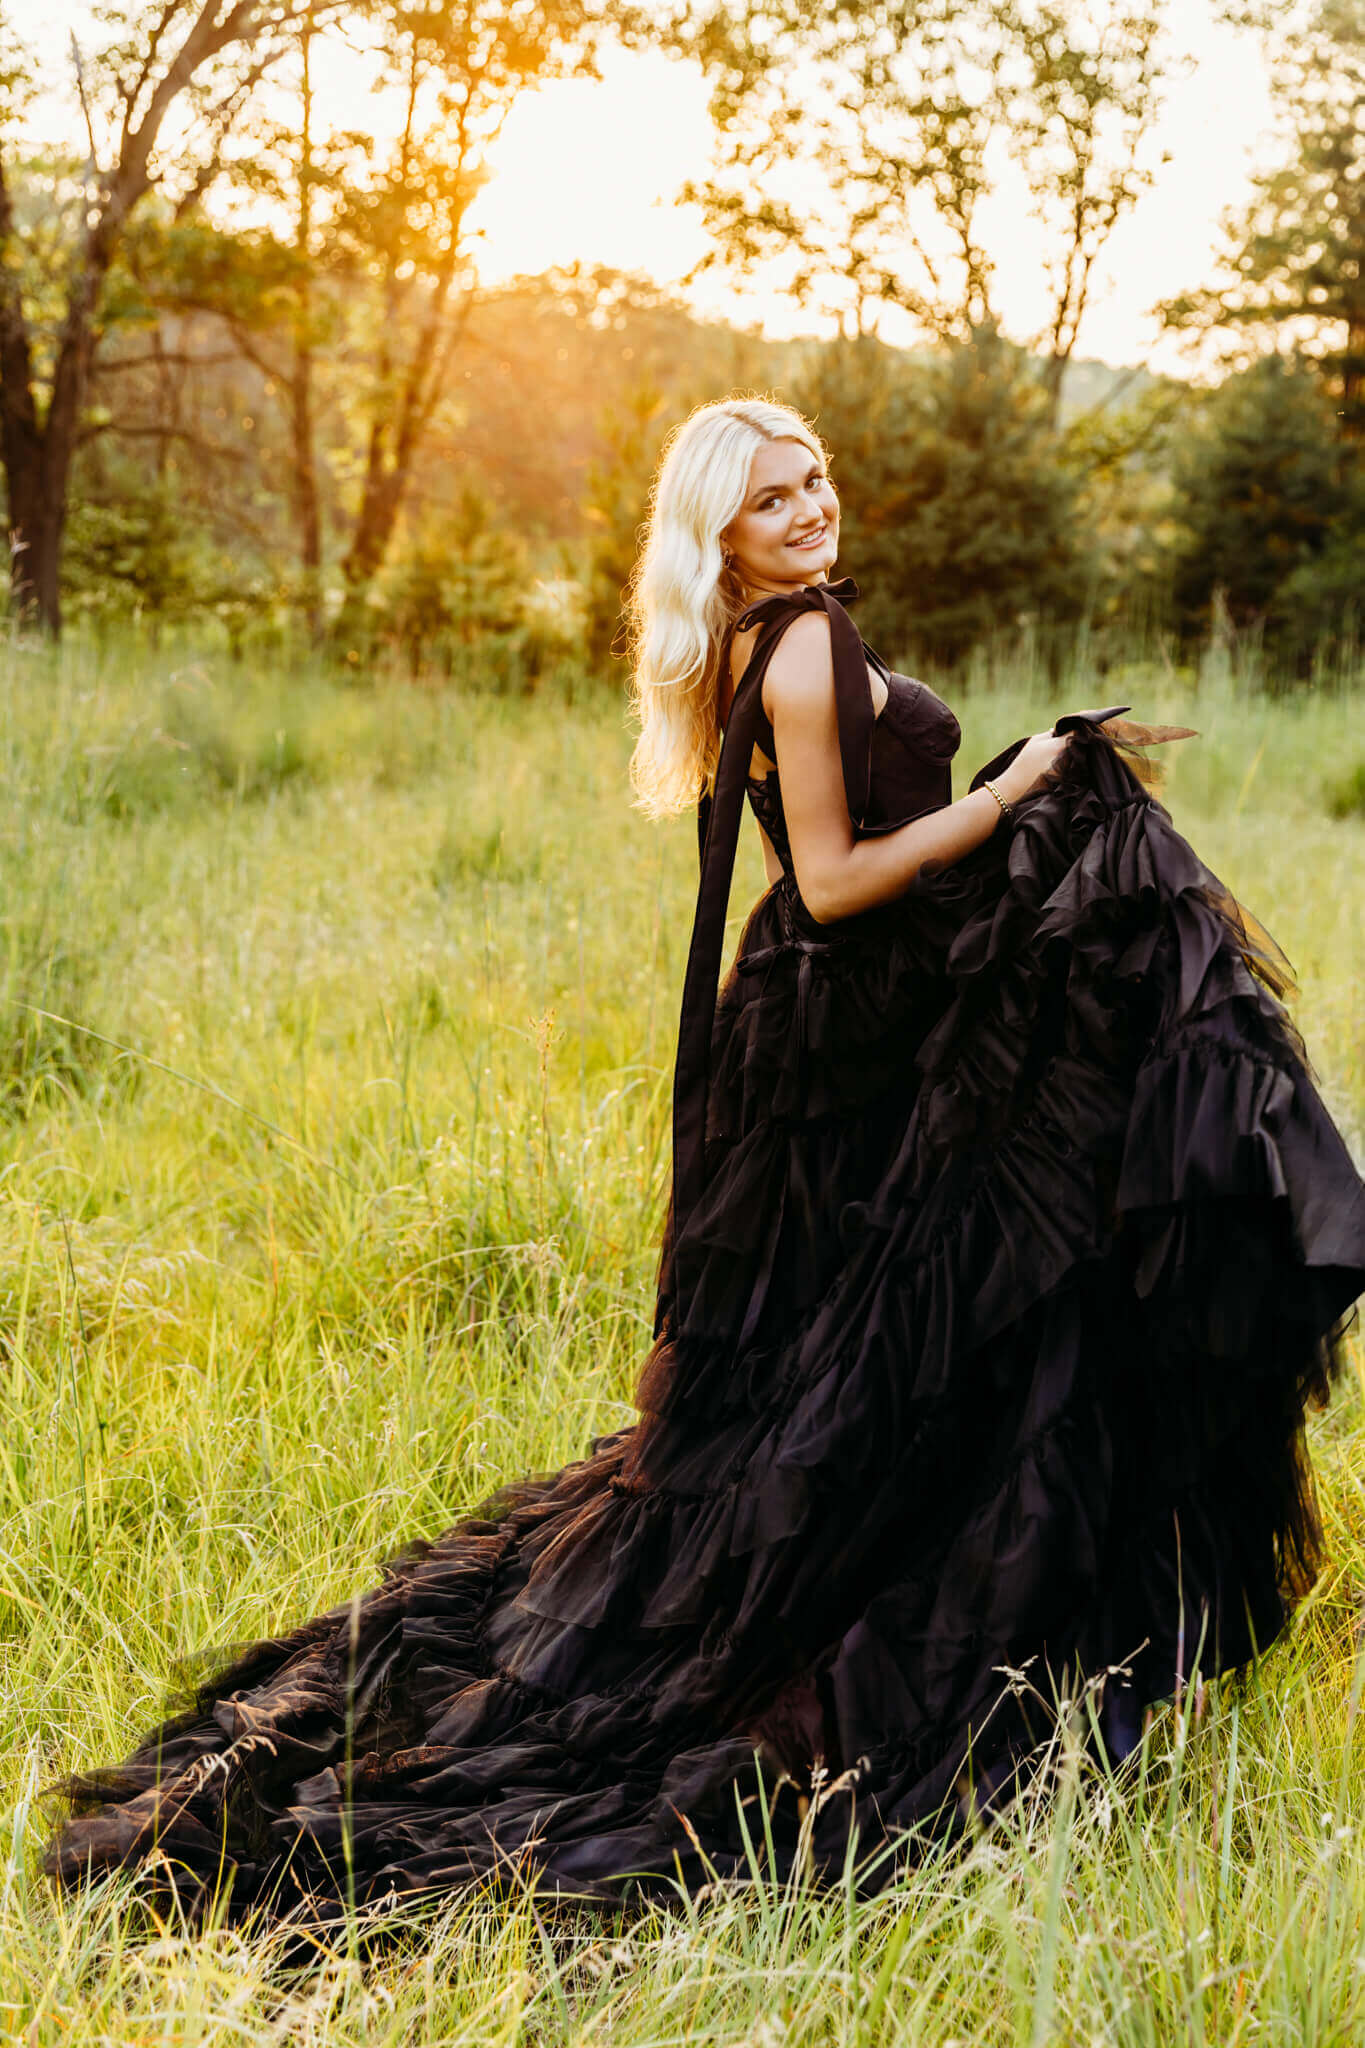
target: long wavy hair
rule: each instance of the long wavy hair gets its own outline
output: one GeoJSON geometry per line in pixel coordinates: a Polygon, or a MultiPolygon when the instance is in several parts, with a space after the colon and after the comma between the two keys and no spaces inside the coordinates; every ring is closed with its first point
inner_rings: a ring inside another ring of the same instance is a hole
{"type": "Polygon", "coordinates": [[[792,407],[763,397],[732,397],[701,405],[671,431],[664,445],[650,495],[646,533],[630,581],[627,605],[632,663],[632,704],[641,728],[630,764],[637,804],[653,817],[688,809],[712,783],[720,747],[718,690],[720,659],[730,626],[746,606],[742,579],[725,560],[720,536],[742,506],[754,455],[763,442],[797,439],[825,464],[828,453],[812,426],[792,407]]]}

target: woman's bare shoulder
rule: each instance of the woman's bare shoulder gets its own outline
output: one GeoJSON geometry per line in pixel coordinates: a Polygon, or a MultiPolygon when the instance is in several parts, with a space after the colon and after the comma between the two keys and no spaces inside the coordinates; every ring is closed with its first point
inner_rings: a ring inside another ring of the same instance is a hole
{"type": "Polygon", "coordinates": [[[763,701],[770,718],[777,712],[806,717],[827,707],[833,691],[833,664],[830,620],[824,610],[800,613],[784,631],[770,659],[763,685],[763,701]]]}

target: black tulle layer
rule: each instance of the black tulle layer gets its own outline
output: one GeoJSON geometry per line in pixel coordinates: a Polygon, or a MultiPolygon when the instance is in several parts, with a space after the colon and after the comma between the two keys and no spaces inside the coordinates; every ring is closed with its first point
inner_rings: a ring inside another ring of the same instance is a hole
{"type": "Polygon", "coordinates": [[[864,1856],[920,1825],[950,1826],[1020,1770],[1047,1717],[1016,1674],[1127,1672],[1109,1681],[1113,1746],[1188,1670],[1236,1667],[1271,1640],[1317,1566],[1318,1533],[1302,1439],[1305,1405],[1327,1394],[1333,1333],[1365,1282],[1365,1191],[1315,1091],[1280,1000],[1279,963],[1105,738],[1088,732],[1006,835],[878,913],[836,928],[813,926],[787,880],[752,913],[715,1013],[704,1198],[687,1218],[689,1295],[676,1298],[673,1228],[665,1235],[658,1338],[637,1389],[640,1419],[562,1470],[512,1484],[440,1538],[400,1559],[364,1599],[253,1648],[119,1767],[78,1778],[48,1865],[61,1878],[132,1866],[193,1902],[230,1875],[233,1906],[304,1915],[526,1871],[566,1895],[606,1899],[747,1869],[737,1802],[789,1772],[771,1819],[779,1869],[797,1853],[796,1797],[817,1759],[846,1782],[813,1821],[816,1867],[837,1870],[854,1826],[864,1856]]]}

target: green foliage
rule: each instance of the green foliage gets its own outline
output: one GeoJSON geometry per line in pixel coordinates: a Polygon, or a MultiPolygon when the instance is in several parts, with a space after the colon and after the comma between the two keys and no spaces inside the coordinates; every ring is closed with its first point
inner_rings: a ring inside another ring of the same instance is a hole
{"type": "Polygon", "coordinates": [[[1121,639],[1172,629],[1170,590],[1172,535],[1170,470],[1199,398],[1182,381],[1126,371],[1081,396],[1090,378],[1080,374],[1094,366],[1072,366],[1064,390],[1059,458],[1080,486],[1076,507],[1097,557],[1098,599],[1093,616],[1121,639]]]}
{"type": "Polygon", "coordinates": [[[136,1080],[134,1069],[114,1067],[112,1049],[80,1031],[78,1023],[91,993],[91,956],[53,904],[25,905],[0,923],[0,1121],[7,1125],[51,1110],[74,1096],[95,1102],[126,1091],[136,1080]],[[56,937],[54,927],[66,922],[66,934],[56,937]]]}
{"type": "Polygon", "coordinates": [[[672,412],[657,385],[641,381],[629,387],[619,402],[603,412],[601,431],[604,452],[588,471],[587,494],[590,529],[586,573],[585,644],[589,660],[604,667],[613,655],[624,656],[623,611],[627,588],[636,561],[647,513],[649,489],[672,412]]]}
{"type": "Polygon", "coordinates": [[[168,623],[197,616],[223,594],[217,586],[222,571],[204,534],[186,521],[172,489],[153,480],[146,483],[122,466],[114,488],[106,498],[87,497],[74,509],[68,533],[67,572],[73,611],[103,620],[140,615],[168,623]]]}
{"type": "Polygon", "coordinates": [[[1025,356],[988,330],[969,342],[911,358],[868,337],[822,351],[797,393],[833,450],[833,473],[842,498],[841,562],[855,565],[866,592],[858,616],[866,638],[885,652],[953,662],[961,660],[975,642],[1033,617],[1062,622],[1079,616],[1091,591],[1092,568],[1077,512],[1078,481],[1059,461],[1048,403],[1025,356]]]}
{"type": "Polygon", "coordinates": [[[1325,786],[1325,797],[1328,814],[1335,819],[1365,818],[1365,761],[1358,761],[1353,768],[1329,778],[1325,786]]]}
{"type": "MultiPolygon", "coordinates": [[[[180,216],[149,204],[134,217],[109,287],[126,314],[151,327],[159,317],[211,314],[244,341],[279,330],[290,320],[305,264],[303,255],[265,227],[223,225],[194,210],[180,216]]],[[[249,166],[239,166],[245,183],[249,166]]]]}
{"type": "Polygon", "coordinates": [[[526,546],[519,538],[495,525],[489,498],[472,485],[464,486],[455,509],[444,516],[428,513],[388,583],[387,602],[379,613],[415,675],[433,657],[449,676],[458,646],[467,647],[476,640],[508,641],[522,626],[522,601],[529,578],[526,546]]]}
{"type": "Polygon", "coordinates": [[[1237,629],[1264,628],[1282,656],[1299,657],[1326,631],[1343,629],[1360,586],[1346,573],[1355,507],[1362,494],[1350,458],[1338,444],[1331,412],[1314,378],[1292,359],[1270,356],[1221,387],[1210,399],[1201,425],[1184,439],[1175,461],[1173,514],[1181,533],[1174,555],[1174,590],[1177,605],[1191,626],[1207,625],[1216,593],[1237,629]]]}
{"type": "MultiPolygon", "coordinates": [[[[174,632],[212,614],[237,653],[273,634],[290,660],[341,616],[340,659],[365,671],[396,646],[411,672],[500,678],[510,692],[573,669],[568,647],[579,626],[594,671],[607,674],[658,440],[696,400],[756,387],[818,405],[845,487],[850,554],[870,593],[861,616],[873,638],[964,662],[1026,622],[1044,638],[1081,616],[1198,639],[1219,604],[1285,675],[1354,660],[1365,422],[1365,180],[1361,175],[1365,29],[1359,0],[1232,8],[1268,33],[1285,150],[1229,232],[1223,278],[1166,310],[1174,324],[1290,338],[1319,383],[1342,455],[1334,465],[1306,390],[1232,381],[1186,449],[1170,426],[1181,400],[1159,385],[1118,418],[1107,371],[1088,422],[1071,418],[1077,335],[1102,247],[1152,175],[1151,124],[1170,73],[1158,1],[922,1],[895,14],[706,6],[666,25],[709,70],[725,160],[704,194],[719,256],[747,271],[777,255],[793,301],[831,306],[855,341],[774,343],[692,315],[678,294],[641,277],[576,263],[488,290],[473,283],[467,214],[505,107],[536,80],[586,71],[604,32],[641,33],[635,18],[565,0],[527,15],[504,5],[312,9],[272,41],[249,9],[208,66],[180,75],[172,59],[187,7],[177,0],[160,32],[138,8],[97,11],[81,58],[95,157],[83,136],[7,151],[3,270],[32,353],[33,420],[44,423],[61,349],[77,347],[88,308],[95,354],[84,415],[63,425],[72,456],[66,587],[80,615],[174,632]],[[994,335],[984,207],[1008,160],[1043,226],[1048,312],[1027,364],[994,335]],[[409,117],[390,148],[338,122],[325,82],[335,36],[360,44],[409,117]],[[183,144],[118,183],[131,106],[152,117],[174,108],[183,144]],[[882,349],[869,335],[887,304],[945,343],[936,358],[882,349]],[[580,590],[544,604],[534,582],[552,548],[576,551],[580,590]],[[825,203],[805,203],[814,161],[825,203]]],[[[14,108],[33,87],[32,64],[0,24],[0,104],[14,108]]],[[[47,537],[29,487],[10,523],[47,537]]],[[[62,468],[53,439],[29,478],[62,468]]]]}
{"type": "Polygon", "coordinates": [[[1046,232],[1043,264],[1046,313],[1034,338],[1053,408],[1087,303],[1092,270],[1111,233],[1151,180],[1154,153],[1148,144],[1171,64],[1162,44],[1165,0],[914,0],[897,8],[800,9],[783,0],[748,0],[741,20],[723,3],[704,8],[691,44],[713,81],[712,112],[722,144],[717,172],[683,191],[700,208],[714,244],[702,264],[778,279],[796,302],[836,316],[844,334],[875,333],[884,308],[895,307],[927,338],[962,343],[1000,323],[984,215],[1003,166],[1046,232]]]}
{"type": "Polygon", "coordinates": [[[1198,332],[1232,331],[1263,338],[1287,331],[1322,379],[1340,435],[1356,442],[1365,437],[1365,128],[1359,113],[1365,98],[1365,11],[1358,0],[1316,0],[1306,12],[1277,8],[1258,23],[1270,33],[1272,84],[1284,148],[1283,161],[1254,179],[1249,206],[1226,221],[1220,274],[1212,284],[1171,301],[1164,310],[1170,325],[1198,332]]]}
{"type": "Polygon", "coordinates": [[[1275,594],[1271,617],[1276,636],[1301,673],[1316,673],[1326,655],[1338,672],[1350,672],[1358,653],[1365,614],[1365,470],[1352,475],[1347,502],[1321,552],[1291,572],[1275,594]]]}

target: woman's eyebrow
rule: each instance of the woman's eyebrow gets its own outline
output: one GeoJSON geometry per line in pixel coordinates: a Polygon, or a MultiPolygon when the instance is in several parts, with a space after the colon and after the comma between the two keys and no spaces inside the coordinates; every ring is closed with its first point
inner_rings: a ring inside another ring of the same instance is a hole
{"type": "MultiPolygon", "coordinates": [[[[750,493],[750,500],[754,501],[775,494],[782,494],[792,487],[788,484],[774,483],[757,488],[757,489],[750,493]]],[[[809,474],[817,473],[813,467],[809,474]]]]}

